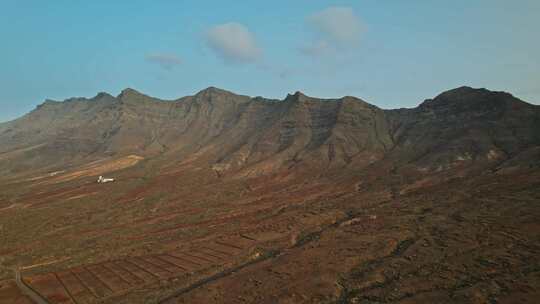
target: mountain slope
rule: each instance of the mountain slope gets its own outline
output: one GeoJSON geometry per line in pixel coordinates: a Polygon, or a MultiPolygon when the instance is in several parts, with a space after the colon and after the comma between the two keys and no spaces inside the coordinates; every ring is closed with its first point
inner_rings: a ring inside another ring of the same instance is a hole
{"type": "Polygon", "coordinates": [[[494,166],[528,151],[534,150],[540,143],[539,107],[525,103],[506,93],[463,87],[443,93],[413,109],[383,110],[354,97],[326,100],[308,97],[298,92],[281,101],[246,97],[212,87],[190,96],[171,101],[158,100],[127,88],[117,98],[102,92],[92,99],[76,98],[61,102],[47,101],[25,116],[0,126],[0,171],[11,174],[31,170],[49,170],[70,164],[76,165],[106,157],[134,154],[150,158],[159,156],[173,163],[198,160],[221,173],[228,171],[251,175],[270,173],[280,169],[299,167],[320,170],[346,168],[360,169],[383,159],[390,160],[398,167],[413,165],[423,171],[441,171],[472,162],[480,168],[494,166]]]}
{"type": "Polygon", "coordinates": [[[396,153],[398,157],[423,167],[435,170],[440,170],[460,165],[469,166],[473,163],[479,166],[494,166],[519,155],[540,145],[540,124],[539,107],[524,102],[507,93],[464,87],[445,92],[433,99],[427,100],[415,109],[403,111],[395,111],[390,113],[393,120],[394,136],[396,143],[396,153]]]}

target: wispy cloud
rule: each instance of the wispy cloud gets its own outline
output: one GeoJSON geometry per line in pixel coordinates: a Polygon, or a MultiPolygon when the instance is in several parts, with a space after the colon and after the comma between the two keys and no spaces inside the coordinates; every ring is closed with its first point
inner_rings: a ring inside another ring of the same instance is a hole
{"type": "Polygon", "coordinates": [[[317,56],[321,56],[328,52],[328,51],[332,49],[332,46],[325,40],[317,40],[311,43],[311,44],[300,47],[300,52],[305,55],[317,57],[317,56]]]}
{"type": "Polygon", "coordinates": [[[241,24],[232,22],[215,26],[206,33],[206,42],[209,48],[213,50],[218,56],[228,63],[240,64],[245,63],[251,63],[257,61],[262,55],[262,49],[258,47],[255,37],[249,30],[249,29],[241,24]]]}
{"type": "Polygon", "coordinates": [[[300,48],[301,53],[312,56],[320,56],[332,51],[341,51],[353,49],[359,46],[365,27],[361,20],[356,14],[352,8],[346,7],[330,7],[312,15],[307,18],[307,22],[311,29],[315,32],[316,36],[314,40],[307,45],[300,48]]]}
{"type": "Polygon", "coordinates": [[[159,65],[162,68],[169,71],[173,69],[177,66],[181,64],[182,64],[182,60],[178,57],[176,55],[170,54],[155,53],[153,54],[148,54],[145,56],[145,60],[150,63],[159,65]]]}

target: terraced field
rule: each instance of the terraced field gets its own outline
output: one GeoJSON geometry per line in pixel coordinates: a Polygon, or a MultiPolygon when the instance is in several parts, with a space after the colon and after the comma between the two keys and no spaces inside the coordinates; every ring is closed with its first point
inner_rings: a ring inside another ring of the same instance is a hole
{"type": "Polygon", "coordinates": [[[232,265],[237,258],[248,255],[250,249],[254,247],[257,242],[251,239],[239,236],[239,237],[213,241],[199,247],[192,248],[188,251],[172,251],[157,255],[138,256],[109,261],[101,263],[81,266],[60,271],[30,276],[23,278],[26,284],[45,298],[49,303],[93,303],[120,296],[134,289],[150,286],[159,282],[184,277],[203,272],[203,271],[225,265],[232,265]]]}

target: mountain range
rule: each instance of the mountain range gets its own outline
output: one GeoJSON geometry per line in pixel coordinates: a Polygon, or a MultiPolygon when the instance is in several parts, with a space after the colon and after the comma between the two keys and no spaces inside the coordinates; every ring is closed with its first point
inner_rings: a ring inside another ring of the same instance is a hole
{"type": "Polygon", "coordinates": [[[402,303],[537,303],[540,295],[540,107],[520,100],[508,93],[463,87],[450,90],[409,109],[382,109],[355,97],[320,99],[297,92],[280,100],[244,96],[213,87],[176,100],[160,100],[126,88],[117,97],[102,92],[91,98],[73,98],[63,101],[48,100],[18,119],[0,124],[0,303],[47,303],[51,304],[216,303],[402,303]],[[97,182],[100,176],[111,182],[97,182]]]}
{"type": "Polygon", "coordinates": [[[73,98],[60,102],[48,100],[26,115],[11,122],[0,124],[0,173],[15,174],[30,170],[60,170],[68,164],[73,166],[102,158],[134,154],[147,158],[167,159],[171,163],[199,160],[224,175],[245,175],[254,176],[294,168],[322,170],[362,169],[376,163],[390,165],[395,169],[415,168],[421,172],[433,172],[445,170],[499,169],[508,166],[537,166],[540,153],[540,107],[522,101],[507,93],[463,87],[448,91],[411,109],[383,110],[358,98],[320,99],[306,96],[299,91],[283,100],[272,100],[259,97],[253,98],[210,87],[194,95],[170,101],[161,100],[147,96],[132,89],[125,89],[116,97],[101,92],[92,98],[73,98]]]}

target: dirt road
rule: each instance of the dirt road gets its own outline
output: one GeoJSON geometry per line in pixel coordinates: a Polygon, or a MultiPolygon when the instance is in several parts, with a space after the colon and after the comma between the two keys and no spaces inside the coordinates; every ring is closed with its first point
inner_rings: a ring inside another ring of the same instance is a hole
{"type": "Polygon", "coordinates": [[[15,275],[16,279],[15,281],[17,286],[21,291],[23,293],[31,299],[37,304],[49,304],[49,302],[44,299],[44,298],[29,287],[23,282],[20,271],[17,268],[15,271],[15,275]]]}

